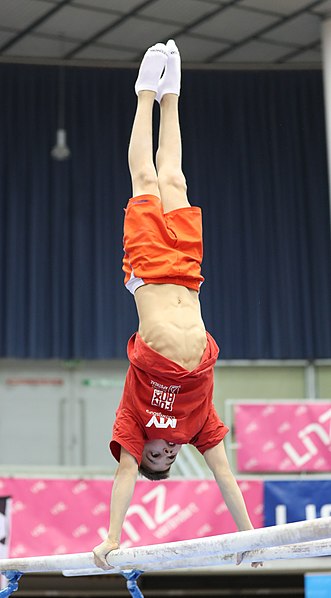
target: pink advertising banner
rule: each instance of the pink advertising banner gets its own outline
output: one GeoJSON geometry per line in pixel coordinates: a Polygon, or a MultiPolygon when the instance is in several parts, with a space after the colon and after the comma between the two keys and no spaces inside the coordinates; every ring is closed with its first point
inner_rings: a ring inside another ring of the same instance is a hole
{"type": "MultiPolygon", "coordinates": [[[[12,495],[12,531],[10,545],[10,556],[15,557],[73,553],[89,551],[104,538],[107,532],[109,517],[109,502],[112,480],[96,479],[89,480],[0,478],[0,495],[12,495]]],[[[123,528],[122,547],[161,543],[225,533],[235,531],[235,525],[224,503],[215,481],[169,481],[156,484],[146,481],[138,481],[133,499],[123,528]]],[[[263,527],[263,483],[258,481],[239,481],[254,527],[263,527]]]]}
{"type": "Polygon", "coordinates": [[[289,403],[241,404],[235,406],[235,423],[237,450],[237,465],[240,472],[327,472],[331,472],[331,402],[308,402],[299,403],[289,403]]]}

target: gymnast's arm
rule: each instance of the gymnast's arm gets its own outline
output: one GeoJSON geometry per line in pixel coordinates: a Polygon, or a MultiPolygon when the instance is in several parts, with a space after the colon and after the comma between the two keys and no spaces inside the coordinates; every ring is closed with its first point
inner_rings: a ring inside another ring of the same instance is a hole
{"type": "Polygon", "coordinates": [[[105,569],[109,569],[106,559],[107,554],[113,550],[119,548],[122,528],[125,516],[129,507],[134,490],[138,474],[138,465],[136,459],[127,451],[121,446],[120,463],[115,476],[112,492],[110,512],[110,524],[107,539],[93,549],[95,564],[99,567],[105,569]]]}
{"type": "Polygon", "coordinates": [[[227,506],[236,524],[239,531],[250,530],[254,528],[250,520],[242,494],[235,478],[231,470],[226,454],[223,441],[222,441],[214,447],[205,451],[204,456],[206,463],[213,474],[227,506]]]}
{"type": "MultiPolygon", "coordinates": [[[[239,531],[242,531],[254,529],[249,517],[243,497],[239,487],[230,467],[226,454],[223,441],[221,441],[218,445],[205,451],[204,456],[206,462],[213,474],[221,492],[225,502],[236,524],[239,531]]],[[[263,565],[263,562],[252,562],[251,567],[256,568],[263,565]]],[[[243,553],[237,553],[237,564],[239,565],[243,557],[243,553]]]]}

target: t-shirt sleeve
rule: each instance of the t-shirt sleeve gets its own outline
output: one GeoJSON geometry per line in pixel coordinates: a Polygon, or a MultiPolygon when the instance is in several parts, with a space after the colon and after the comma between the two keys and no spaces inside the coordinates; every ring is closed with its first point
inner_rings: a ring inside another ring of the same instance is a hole
{"type": "Polygon", "coordinates": [[[112,438],[109,445],[110,450],[115,459],[119,462],[121,447],[125,448],[136,460],[139,466],[140,465],[145,441],[144,435],[139,423],[136,419],[133,412],[126,408],[120,408],[116,414],[116,419],[113,428],[112,438]]]}
{"type": "Polygon", "coordinates": [[[199,451],[202,454],[208,449],[212,448],[221,442],[229,430],[229,428],[223,423],[219,417],[213,404],[212,405],[209,414],[205,423],[202,428],[195,437],[191,438],[190,444],[194,445],[199,451]]]}

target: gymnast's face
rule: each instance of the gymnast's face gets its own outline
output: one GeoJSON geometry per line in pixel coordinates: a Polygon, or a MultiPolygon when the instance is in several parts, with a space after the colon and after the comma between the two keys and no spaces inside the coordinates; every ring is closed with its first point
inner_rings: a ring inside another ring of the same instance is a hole
{"type": "Polygon", "coordinates": [[[142,458],[142,466],[153,472],[159,472],[168,470],[174,461],[182,445],[160,439],[145,442],[142,458]]]}

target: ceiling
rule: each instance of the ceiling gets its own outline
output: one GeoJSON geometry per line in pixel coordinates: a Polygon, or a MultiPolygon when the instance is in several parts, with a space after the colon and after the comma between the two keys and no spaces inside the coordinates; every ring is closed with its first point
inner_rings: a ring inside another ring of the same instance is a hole
{"type": "Polygon", "coordinates": [[[228,65],[263,65],[293,68],[307,65],[321,68],[321,21],[331,15],[331,0],[117,0],[0,0],[0,61],[11,61],[46,62],[63,60],[83,64],[108,64],[121,66],[138,62],[147,46],[173,37],[179,46],[184,64],[209,65],[221,67],[228,65]]]}

